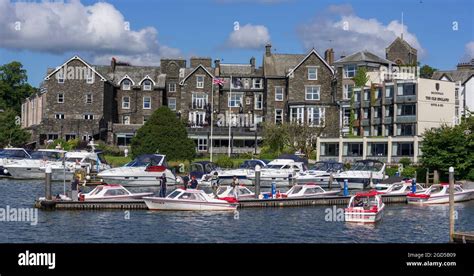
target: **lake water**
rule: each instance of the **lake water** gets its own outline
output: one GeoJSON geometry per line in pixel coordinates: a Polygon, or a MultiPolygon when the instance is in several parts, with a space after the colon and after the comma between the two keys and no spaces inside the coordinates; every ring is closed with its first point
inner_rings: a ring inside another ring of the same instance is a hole
{"type": "MultiPolygon", "coordinates": [[[[363,225],[326,221],[327,210],[330,206],[278,208],[246,209],[239,210],[237,214],[226,212],[166,212],[139,210],[131,210],[127,212],[122,210],[78,211],[38,211],[38,223],[32,226],[30,222],[20,222],[0,221],[0,243],[33,243],[37,242],[56,243],[219,243],[374,243],[443,243],[448,242],[448,205],[426,206],[416,206],[401,204],[387,205],[383,219],[375,225],[363,225]]],[[[26,208],[33,207],[34,199],[45,195],[43,181],[14,181],[0,178],[0,208],[26,208]]],[[[474,231],[474,201],[455,204],[457,213],[456,230],[474,231]]],[[[53,194],[62,193],[63,187],[62,183],[53,183],[53,194]]]]}

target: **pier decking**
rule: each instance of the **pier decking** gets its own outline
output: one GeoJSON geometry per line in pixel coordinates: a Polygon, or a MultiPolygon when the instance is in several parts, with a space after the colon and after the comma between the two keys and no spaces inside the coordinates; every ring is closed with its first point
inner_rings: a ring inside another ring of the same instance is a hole
{"type": "MultiPolygon", "coordinates": [[[[147,209],[147,208],[143,200],[111,201],[113,200],[105,201],[73,201],[35,200],[35,208],[53,210],[57,209],[74,210],[89,210],[112,209],[120,209],[124,210],[133,209],[147,209]]],[[[330,197],[291,198],[271,199],[248,199],[239,201],[239,208],[287,207],[314,206],[318,206],[347,205],[351,196],[332,196],[330,197]]],[[[399,203],[404,204],[406,203],[406,196],[402,195],[383,195],[382,199],[384,203],[389,204],[399,203]]]]}
{"type": "Polygon", "coordinates": [[[453,242],[456,243],[474,243],[474,232],[455,232],[453,235],[453,242]]]}

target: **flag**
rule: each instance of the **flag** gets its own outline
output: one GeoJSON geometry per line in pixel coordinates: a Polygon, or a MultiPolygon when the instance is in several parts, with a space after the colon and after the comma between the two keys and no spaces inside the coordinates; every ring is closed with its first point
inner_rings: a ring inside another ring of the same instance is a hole
{"type": "Polygon", "coordinates": [[[226,82],[224,81],[226,80],[218,78],[214,78],[213,80],[213,84],[216,84],[221,86],[222,85],[226,82]]]}

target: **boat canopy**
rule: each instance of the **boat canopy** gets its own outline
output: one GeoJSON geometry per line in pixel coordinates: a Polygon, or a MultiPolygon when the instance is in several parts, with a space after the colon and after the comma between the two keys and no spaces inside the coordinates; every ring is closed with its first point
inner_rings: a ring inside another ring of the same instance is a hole
{"type": "Polygon", "coordinates": [[[350,169],[352,171],[379,171],[383,169],[384,163],[380,161],[376,160],[372,160],[366,159],[368,160],[360,160],[356,161],[350,169]]]}
{"type": "Polygon", "coordinates": [[[6,148],[1,150],[0,151],[0,158],[31,158],[29,153],[25,150],[21,148],[6,148]]]}
{"type": "Polygon", "coordinates": [[[301,162],[306,166],[308,166],[308,160],[305,158],[303,158],[293,154],[283,154],[277,157],[279,158],[276,159],[290,159],[296,162],[301,162]]]}
{"type": "Polygon", "coordinates": [[[164,155],[152,154],[143,154],[145,155],[140,155],[130,162],[124,165],[126,167],[135,167],[154,166],[166,166],[165,160],[165,156],[164,155]]]}
{"type": "Polygon", "coordinates": [[[334,161],[318,161],[320,162],[316,162],[312,169],[312,170],[321,171],[338,171],[343,170],[344,166],[343,163],[338,162],[334,161]]]}
{"type": "Polygon", "coordinates": [[[46,151],[42,150],[40,151],[36,151],[31,154],[31,158],[34,159],[44,160],[57,161],[62,159],[62,156],[61,156],[63,152],[59,151],[46,151]]]}

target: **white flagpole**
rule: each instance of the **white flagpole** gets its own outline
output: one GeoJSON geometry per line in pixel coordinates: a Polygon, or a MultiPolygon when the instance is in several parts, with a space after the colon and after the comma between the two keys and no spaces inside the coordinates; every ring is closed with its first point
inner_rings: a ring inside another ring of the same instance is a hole
{"type": "Polygon", "coordinates": [[[229,134],[228,140],[229,138],[228,145],[228,155],[230,158],[231,154],[231,123],[232,125],[231,118],[231,111],[232,111],[230,103],[231,102],[232,84],[233,86],[232,78],[232,74],[230,77],[230,82],[228,99],[229,111],[229,134]]]}
{"type": "Polygon", "coordinates": [[[210,140],[210,162],[214,161],[213,160],[213,111],[214,113],[213,106],[213,98],[214,82],[214,77],[212,80],[211,97],[211,117],[210,121],[211,125],[210,140]]]}

